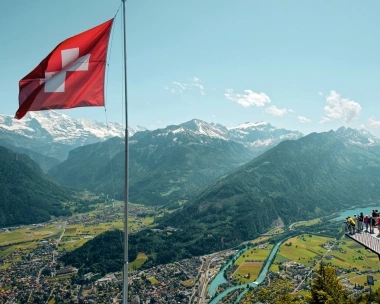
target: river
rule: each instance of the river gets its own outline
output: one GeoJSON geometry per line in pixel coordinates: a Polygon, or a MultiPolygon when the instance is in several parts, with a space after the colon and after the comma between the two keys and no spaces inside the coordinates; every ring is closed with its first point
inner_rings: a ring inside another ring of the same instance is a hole
{"type": "MultiPolygon", "coordinates": [[[[248,284],[251,287],[255,287],[263,282],[268,272],[269,268],[272,263],[273,259],[277,252],[283,240],[275,245],[272,250],[267,260],[265,265],[261,271],[258,277],[255,281],[248,284]]],[[[365,215],[371,215],[373,209],[380,209],[380,207],[370,206],[368,207],[356,207],[338,212],[336,218],[333,220],[344,220],[348,216],[352,217],[356,214],[360,214],[361,211],[365,215]]],[[[212,300],[208,304],[215,304],[219,301],[229,293],[237,289],[242,289],[242,291],[235,302],[238,303],[244,294],[248,291],[247,284],[244,284],[240,285],[234,286],[225,290],[212,300]]],[[[211,297],[215,294],[216,290],[220,284],[225,283],[226,281],[223,275],[224,270],[232,263],[232,258],[229,263],[222,269],[210,284],[209,293],[211,297]]],[[[241,256],[243,250],[239,252],[235,256],[241,256]]]]}
{"type": "MultiPolygon", "coordinates": [[[[249,287],[255,287],[264,281],[265,278],[271,265],[274,258],[282,242],[283,241],[280,241],[273,247],[267,259],[265,264],[258,277],[254,282],[248,283],[249,287]]],[[[239,296],[237,301],[248,291],[247,284],[241,284],[243,285],[239,285],[231,287],[225,290],[208,303],[211,304],[215,304],[222,299],[226,295],[234,290],[239,289],[244,289],[240,295],[239,296]]],[[[215,294],[215,291],[218,286],[217,284],[214,291],[215,294]]],[[[221,273],[223,274],[224,269],[218,275],[221,273]]],[[[211,288],[211,285],[213,282],[210,285],[211,288]]]]}
{"type": "Polygon", "coordinates": [[[222,284],[227,282],[223,274],[224,272],[233,262],[235,260],[247,249],[245,248],[236,253],[236,254],[222,269],[215,277],[210,284],[208,293],[210,297],[214,296],[215,293],[218,286],[222,284]]]}
{"type": "Polygon", "coordinates": [[[356,207],[352,209],[348,209],[338,212],[337,213],[337,217],[333,219],[336,220],[345,220],[347,216],[355,217],[354,216],[355,214],[359,215],[362,211],[364,216],[368,215],[372,215],[372,210],[376,209],[379,210],[380,208],[380,207],[375,206],[371,206],[369,207],[356,207]]]}

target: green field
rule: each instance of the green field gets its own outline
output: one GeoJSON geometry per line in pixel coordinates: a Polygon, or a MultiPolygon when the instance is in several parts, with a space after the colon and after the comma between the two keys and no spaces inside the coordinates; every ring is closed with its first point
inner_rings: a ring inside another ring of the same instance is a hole
{"type": "MultiPolygon", "coordinates": [[[[121,218],[116,220],[114,218],[108,222],[98,223],[97,216],[105,212],[105,209],[110,208],[110,204],[106,205],[100,204],[96,205],[96,209],[82,214],[84,216],[90,216],[88,223],[82,224],[75,224],[69,225],[65,228],[65,232],[58,248],[59,251],[70,251],[80,247],[90,239],[108,230],[115,229],[124,230],[124,214],[119,207],[123,206],[124,202],[115,202],[114,205],[121,212],[116,212],[121,218]]],[[[49,223],[44,226],[34,225],[25,226],[18,228],[9,228],[4,231],[0,232],[0,257],[5,257],[18,249],[29,249],[36,248],[40,240],[55,240],[59,238],[63,231],[63,222],[57,223],[49,223]]],[[[153,224],[154,220],[154,216],[139,217],[132,213],[128,219],[129,232],[132,233],[142,229],[153,224]]],[[[142,205],[130,204],[131,208],[143,208],[143,210],[150,210],[142,205]]],[[[141,266],[140,262],[136,262],[137,268],[141,266]]],[[[1,268],[9,267],[7,265],[2,265],[1,268]]],[[[84,195],[83,198],[86,199],[88,195],[84,195]]],[[[97,199],[97,196],[90,196],[97,199]]],[[[142,210],[137,210],[137,213],[142,210]]]]}
{"type": "Polygon", "coordinates": [[[180,283],[184,286],[189,287],[193,287],[195,284],[195,279],[193,278],[189,279],[185,281],[183,281],[180,283]]]}
{"type": "Polygon", "coordinates": [[[139,253],[134,261],[128,264],[130,270],[136,270],[140,268],[145,262],[148,258],[148,256],[147,255],[143,253],[139,253]]]}
{"type": "Polygon", "coordinates": [[[271,229],[271,230],[265,233],[266,234],[280,234],[284,232],[284,228],[283,227],[279,227],[277,228],[271,229]]]}
{"type": "Polygon", "coordinates": [[[160,282],[154,277],[149,277],[151,278],[146,278],[152,283],[150,284],[154,284],[152,285],[156,284],[160,282]]]}
{"type": "Polygon", "coordinates": [[[317,219],[309,220],[310,221],[305,221],[295,224],[294,227],[305,226],[309,226],[319,223],[321,221],[318,217],[317,219]]]}
{"type": "Polygon", "coordinates": [[[251,248],[247,249],[236,261],[233,265],[239,266],[232,276],[237,280],[239,284],[243,284],[247,283],[252,282],[257,278],[262,267],[263,263],[269,255],[273,245],[269,245],[266,249],[259,249],[258,246],[251,248]],[[248,275],[250,277],[244,277],[248,275]]]}
{"type": "Polygon", "coordinates": [[[234,264],[238,266],[244,262],[246,260],[256,260],[263,261],[266,259],[270,252],[273,247],[273,245],[268,245],[267,249],[259,249],[257,245],[256,247],[247,249],[236,261],[234,264]]]}
{"type": "Polygon", "coordinates": [[[260,271],[264,263],[263,261],[259,262],[252,263],[248,262],[243,262],[235,272],[232,276],[237,280],[238,284],[244,284],[252,282],[256,280],[260,273],[260,271]]]}
{"type": "MultiPolygon", "coordinates": [[[[363,285],[366,280],[366,276],[359,273],[369,269],[378,269],[380,264],[377,255],[364,249],[364,247],[353,241],[344,237],[336,243],[333,249],[329,251],[320,245],[336,242],[330,238],[312,235],[304,235],[293,237],[282,244],[270,269],[272,271],[278,271],[278,266],[287,261],[294,261],[312,267],[318,262],[324,254],[323,262],[350,272],[344,276],[350,279],[350,282],[363,285]]],[[[376,275],[375,278],[380,280],[380,275],[376,275]]],[[[380,281],[375,285],[380,287],[380,281]]]]}
{"type": "Polygon", "coordinates": [[[36,228],[32,226],[28,227],[24,227],[12,230],[5,231],[0,233],[0,246],[5,246],[13,244],[34,241],[38,241],[44,239],[53,238],[57,238],[63,230],[63,228],[58,228],[58,224],[52,224],[42,227],[36,228]]]}

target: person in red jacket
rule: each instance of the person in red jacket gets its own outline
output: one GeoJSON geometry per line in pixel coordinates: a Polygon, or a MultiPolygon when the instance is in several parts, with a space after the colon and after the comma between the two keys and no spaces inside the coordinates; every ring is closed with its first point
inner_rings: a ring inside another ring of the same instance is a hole
{"type": "Polygon", "coordinates": [[[363,221],[364,221],[365,227],[365,229],[366,227],[365,232],[369,232],[368,229],[369,224],[370,220],[368,215],[365,216],[363,221]]]}

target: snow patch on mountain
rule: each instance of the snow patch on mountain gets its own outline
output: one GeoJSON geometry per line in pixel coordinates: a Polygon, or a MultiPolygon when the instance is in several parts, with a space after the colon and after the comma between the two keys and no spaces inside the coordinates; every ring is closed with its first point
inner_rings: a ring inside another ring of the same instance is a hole
{"type": "MultiPolygon", "coordinates": [[[[76,147],[105,140],[112,137],[124,137],[125,133],[125,127],[120,124],[112,122],[108,123],[85,119],[76,119],[55,111],[39,111],[37,112],[29,112],[23,119],[18,120],[8,115],[0,114],[0,129],[24,136],[31,139],[45,143],[57,143],[76,147]]],[[[146,128],[138,126],[128,128],[128,133],[130,137],[137,132],[146,130],[146,128]]]]}
{"type": "MultiPolygon", "coordinates": [[[[74,119],[64,114],[53,111],[39,111],[37,112],[29,112],[22,120],[17,120],[10,116],[6,115],[0,114],[0,128],[30,138],[46,142],[59,143],[67,145],[79,146],[97,142],[113,137],[124,137],[125,133],[125,127],[120,124],[111,122],[107,123],[84,119],[74,119]]],[[[139,131],[147,130],[145,128],[138,126],[128,128],[129,137],[139,131]]]]}
{"type": "Polygon", "coordinates": [[[228,128],[229,130],[238,129],[239,129],[256,128],[260,126],[266,126],[270,123],[268,123],[262,121],[254,123],[246,122],[248,123],[241,124],[236,127],[232,127],[228,128]]]}
{"type": "Polygon", "coordinates": [[[180,125],[185,129],[183,130],[197,135],[202,135],[213,138],[218,138],[222,140],[229,140],[229,138],[225,131],[224,132],[223,127],[220,127],[217,125],[210,124],[206,122],[202,121],[198,119],[194,119],[192,120],[187,122],[180,125]]]}
{"type": "Polygon", "coordinates": [[[380,144],[380,139],[373,135],[368,131],[364,129],[357,130],[357,129],[348,128],[344,127],[340,127],[336,132],[340,137],[345,139],[348,143],[359,146],[364,147],[379,146],[380,144]]]}

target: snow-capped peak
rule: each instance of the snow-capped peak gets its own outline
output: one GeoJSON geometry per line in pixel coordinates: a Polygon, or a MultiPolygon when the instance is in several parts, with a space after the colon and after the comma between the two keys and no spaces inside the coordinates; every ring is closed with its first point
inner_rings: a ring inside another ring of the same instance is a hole
{"type": "Polygon", "coordinates": [[[248,122],[238,125],[237,127],[233,127],[229,128],[229,130],[236,129],[240,129],[255,128],[261,126],[266,126],[270,124],[262,121],[259,122],[253,123],[248,122]]]}
{"type": "MultiPolygon", "coordinates": [[[[108,123],[85,119],[75,119],[58,112],[50,110],[48,111],[28,112],[26,116],[21,120],[17,120],[10,116],[6,115],[0,114],[0,130],[2,129],[37,140],[42,140],[45,142],[53,142],[76,146],[93,143],[113,137],[124,137],[125,129],[121,124],[110,122],[108,123]]],[[[146,129],[142,127],[129,127],[129,134],[130,136],[138,131],[146,129]]]]}
{"type": "Polygon", "coordinates": [[[349,143],[361,146],[375,146],[380,145],[380,139],[373,135],[368,131],[364,129],[358,129],[360,130],[350,128],[342,127],[341,127],[336,130],[337,135],[344,139],[348,140],[349,143]]]}
{"type": "Polygon", "coordinates": [[[194,133],[194,134],[208,136],[208,137],[217,138],[224,140],[228,140],[229,138],[228,137],[222,129],[217,127],[218,126],[213,125],[198,119],[194,119],[192,120],[187,122],[180,125],[180,126],[185,128],[185,129],[194,133]]]}

